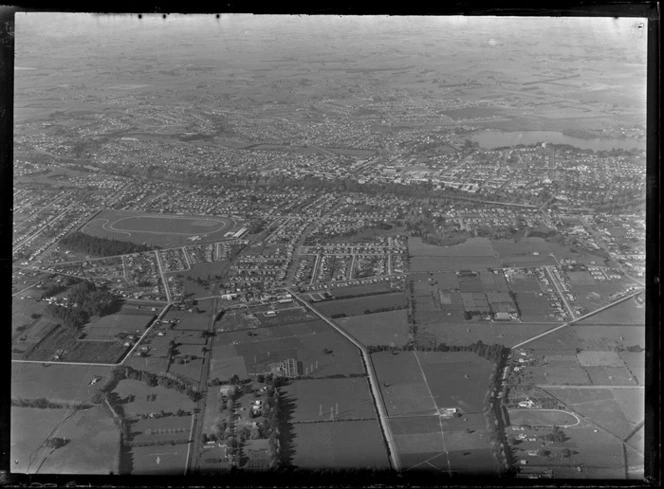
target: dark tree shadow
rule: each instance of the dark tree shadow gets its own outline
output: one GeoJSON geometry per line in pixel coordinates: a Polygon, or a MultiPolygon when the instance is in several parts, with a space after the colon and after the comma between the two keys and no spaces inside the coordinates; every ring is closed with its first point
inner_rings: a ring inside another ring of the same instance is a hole
{"type": "Polygon", "coordinates": [[[280,400],[280,413],[281,415],[279,421],[280,462],[282,467],[291,467],[295,451],[293,443],[295,436],[292,423],[293,414],[295,409],[295,402],[290,396],[286,397],[284,395],[280,400]]]}

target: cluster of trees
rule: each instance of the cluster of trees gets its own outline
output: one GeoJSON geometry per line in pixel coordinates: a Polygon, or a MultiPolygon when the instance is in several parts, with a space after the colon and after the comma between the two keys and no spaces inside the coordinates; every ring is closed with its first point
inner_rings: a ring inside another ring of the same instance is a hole
{"type": "Polygon", "coordinates": [[[202,394],[194,385],[187,382],[182,379],[166,374],[167,375],[158,375],[151,372],[135,369],[129,366],[120,367],[124,370],[124,378],[127,378],[144,381],[148,386],[153,387],[158,385],[170,389],[174,389],[185,394],[190,397],[191,400],[195,402],[199,400],[202,394]]]}
{"type": "Polygon", "coordinates": [[[78,330],[89,321],[89,315],[81,309],[68,306],[62,306],[54,304],[50,304],[46,307],[45,312],[52,317],[58,320],[68,328],[78,330]]]}
{"type": "Polygon", "coordinates": [[[114,390],[120,380],[127,379],[133,379],[142,381],[151,387],[159,385],[170,389],[174,389],[186,394],[194,401],[198,401],[202,395],[194,385],[168,374],[162,375],[158,375],[151,372],[136,369],[130,366],[124,366],[113,367],[108,380],[92,398],[92,402],[99,403],[103,402],[104,396],[114,390]]]}
{"type": "Polygon", "coordinates": [[[48,285],[44,290],[42,294],[42,298],[47,298],[52,297],[64,291],[68,288],[64,284],[54,283],[48,285]]]}
{"type": "Polygon", "coordinates": [[[364,312],[365,315],[368,314],[386,312],[406,309],[409,307],[406,305],[399,305],[395,306],[391,306],[379,308],[371,309],[366,309],[364,312]]]}
{"type": "Polygon", "coordinates": [[[47,439],[45,443],[45,446],[52,449],[56,449],[66,445],[69,441],[70,440],[62,437],[53,437],[48,439],[47,439]]]}
{"type": "Polygon", "coordinates": [[[97,287],[94,283],[87,281],[81,281],[69,289],[68,298],[68,305],[62,306],[63,305],[49,304],[45,309],[48,314],[55,318],[60,320],[65,326],[74,329],[78,329],[88,322],[91,315],[102,316],[117,312],[121,306],[120,298],[103,287],[97,287]]]}
{"type": "Polygon", "coordinates": [[[559,426],[553,426],[552,432],[544,436],[545,440],[551,442],[561,443],[567,440],[567,437],[563,431],[559,426]]]}
{"type": "Polygon", "coordinates": [[[78,304],[78,308],[83,310],[90,315],[103,316],[117,312],[121,306],[120,298],[103,287],[98,287],[93,283],[89,281],[83,281],[70,288],[68,295],[70,302],[78,304]]]}
{"type": "Polygon", "coordinates": [[[257,234],[264,230],[267,227],[268,223],[266,220],[258,218],[260,219],[254,219],[250,221],[247,227],[248,231],[248,234],[257,234]]]}
{"type": "Polygon", "coordinates": [[[91,236],[78,231],[66,235],[60,240],[59,244],[73,251],[96,256],[110,256],[126,254],[139,253],[155,249],[154,247],[106,238],[91,236]]]}
{"type": "Polygon", "coordinates": [[[360,293],[354,293],[351,295],[345,295],[342,297],[338,297],[330,294],[326,292],[321,294],[325,297],[323,300],[324,301],[346,300],[347,299],[378,295],[394,293],[397,289],[390,288],[385,290],[375,291],[360,293]]]}

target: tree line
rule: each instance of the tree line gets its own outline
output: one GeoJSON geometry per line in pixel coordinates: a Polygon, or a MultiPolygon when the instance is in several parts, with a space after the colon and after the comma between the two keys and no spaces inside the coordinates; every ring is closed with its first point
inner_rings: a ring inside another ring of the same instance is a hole
{"type": "Polygon", "coordinates": [[[157,248],[142,244],[138,244],[107,238],[93,236],[77,231],[67,235],[60,240],[59,244],[73,251],[98,256],[109,256],[138,253],[154,250],[157,248]]]}
{"type": "Polygon", "coordinates": [[[467,345],[448,345],[444,342],[437,345],[428,346],[419,344],[410,343],[404,346],[378,345],[371,345],[366,347],[369,353],[375,353],[383,351],[414,351],[459,352],[471,352],[492,363],[496,364],[501,361],[506,353],[510,350],[501,344],[486,344],[479,340],[477,342],[467,345]]]}

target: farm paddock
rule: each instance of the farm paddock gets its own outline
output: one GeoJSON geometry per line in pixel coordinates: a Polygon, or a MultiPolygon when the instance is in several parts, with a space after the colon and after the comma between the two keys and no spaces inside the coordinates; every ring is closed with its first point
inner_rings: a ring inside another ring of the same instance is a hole
{"type": "Polygon", "coordinates": [[[337,469],[358,468],[365,469],[372,468],[386,470],[390,468],[386,447],[377,419],[366,421],[346,421],[315,423],[306,423],[293,425],[294,438],[292,442],[294,450],[292,464],[297,467],[305,469],[337,469]]]}

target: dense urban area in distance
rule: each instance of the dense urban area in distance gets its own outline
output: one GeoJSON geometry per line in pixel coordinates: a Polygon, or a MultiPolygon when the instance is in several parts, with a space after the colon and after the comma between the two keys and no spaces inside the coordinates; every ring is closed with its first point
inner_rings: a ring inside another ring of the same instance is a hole
{"type": "Polygon", "coordinates": [[[399,472],[402,476],[552,479],[640,479],[644,473],[646,127],[645,122],[646,39],[643,19],[254,17],[104,16],[30,13],[16,15],[12,308],[11,473],[23,474],[197,475],[267,471],[298,474],[399,472]]]}

